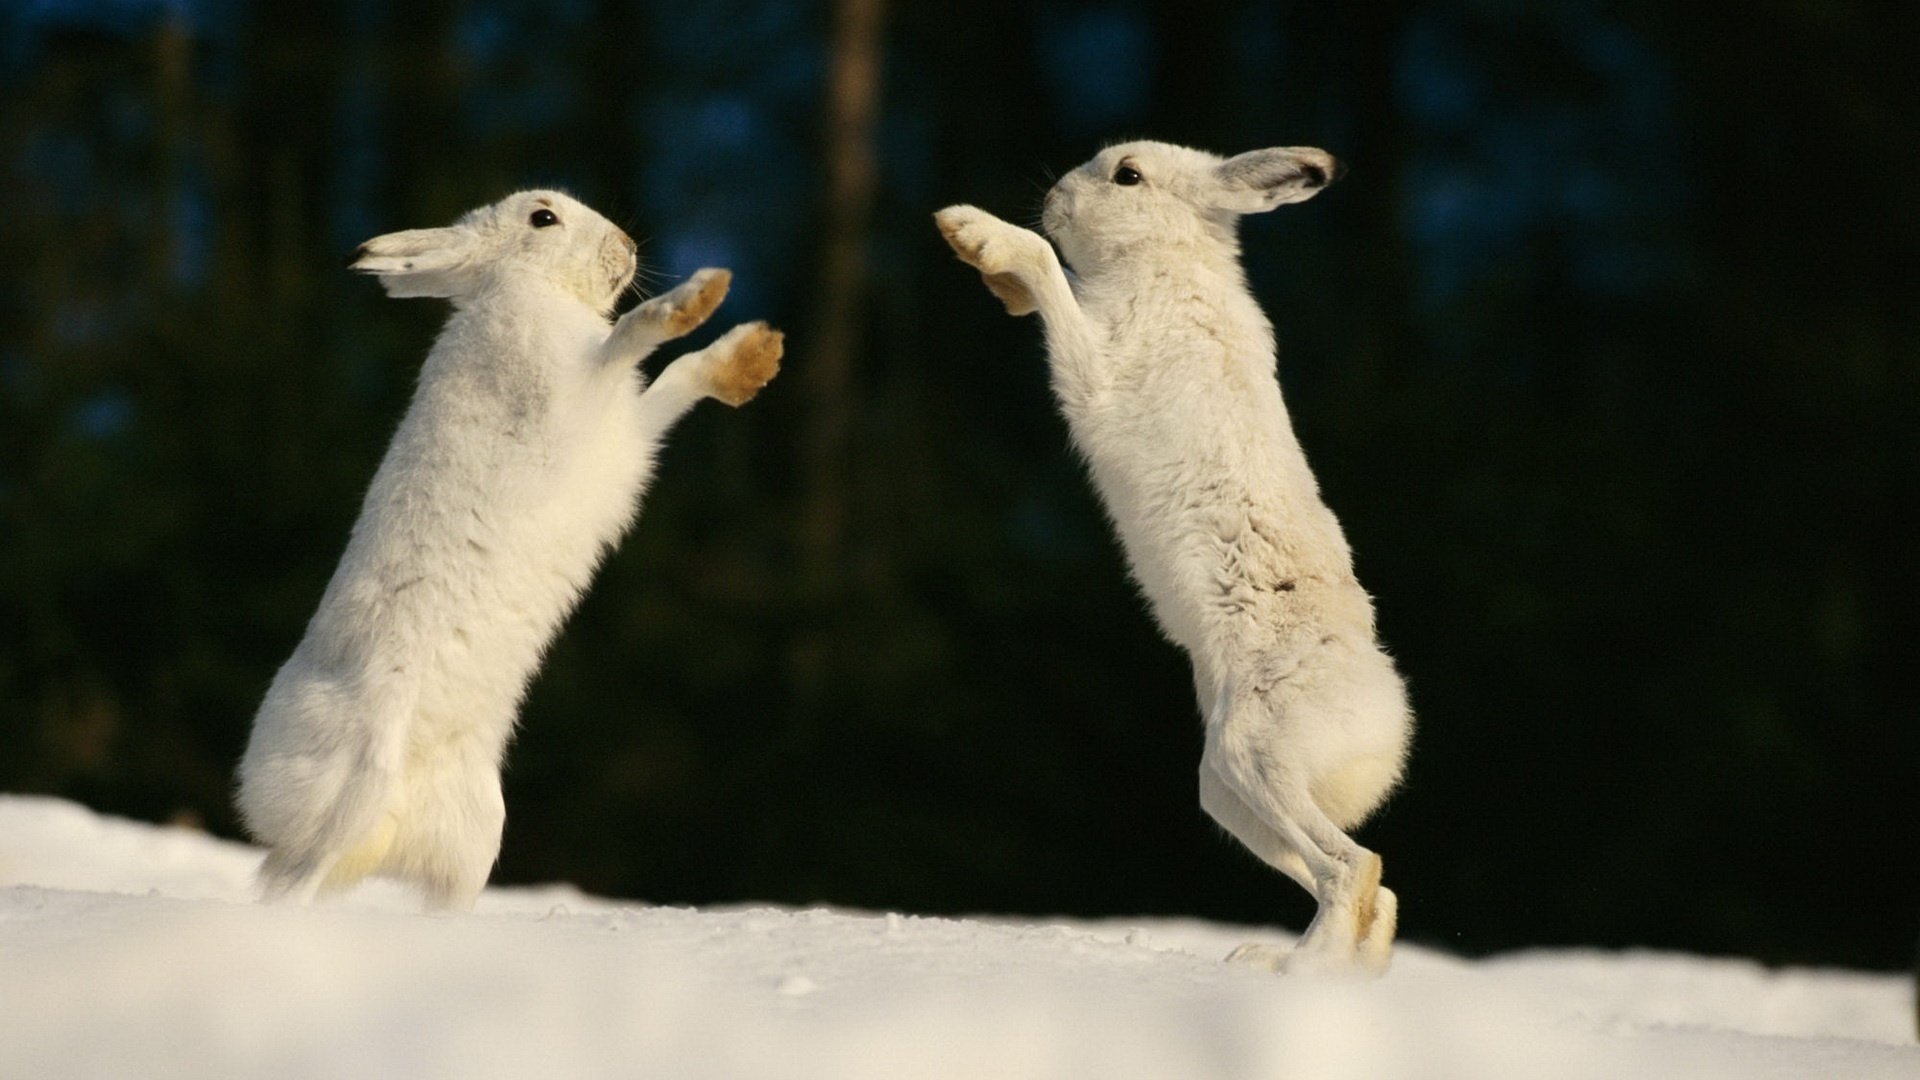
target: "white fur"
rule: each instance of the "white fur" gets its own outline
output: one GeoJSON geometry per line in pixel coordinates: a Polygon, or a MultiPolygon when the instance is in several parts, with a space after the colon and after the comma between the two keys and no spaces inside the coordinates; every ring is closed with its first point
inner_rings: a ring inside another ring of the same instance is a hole
{"type": "Polygon", "coordinates": [[[1379,805],[1402,774],[1412,723],[1401,680],[1375,640],[1371,600],[1355,580],[1349,548],[1294,436],[1275,374],[1275,338],[1239,266],[1238,217],[1310,197],[1335,175],[1332,157],[1309,147],[1262,150],[1230,159],[1159,143],[1135,142],[1109,148],[1059,181],[1048,195],[1042,224],[1073,271],[1070,278],[1046,240],[970,206],[951,207],[936,216],[944,235],[1016,315],[1038,310],[1044,324],[1054,391],[1144,595],[1165,634],[1189,653],[1206,730],[1199,789],[1203,808],[1257,856],[1297,881],[1318,899],[1318,914],[1292,953],[1252,944],[1234,958],[1288,970],[1358,966],[1378,972],[1387,965],[1398,904],[1379,884],[1380,859],[1345,835],[1379,805]]]}
{"type": "Polygon", "coordinates": [[[636,270],[633,241],[591,209],[558,192],[529,190],[467,214],[453,227],[392,233],[363,244],[352,266],[381,278],[390,295],[448,297],[455,310],[424,361],[416,393],[371,484],[345,552],[302,639],[267,691],[240,769],[238,804],[249,830],[272,849],[260,873],[263,895],[302,900],[378,872],[419,883],[433,908],[470,908],[497,855],[504,815],[498,772],[524,690],[552,637],[634,515],[664,433],[697,401],[712,394],[745,342],[778,351],[778,335],[757,325],[738,327],[711,347],[678,359],[649,387],[635,365],[660,343],[697,325],[725,291],[726,273],[710,270],[609,325],[608,314],[636,270]]]}

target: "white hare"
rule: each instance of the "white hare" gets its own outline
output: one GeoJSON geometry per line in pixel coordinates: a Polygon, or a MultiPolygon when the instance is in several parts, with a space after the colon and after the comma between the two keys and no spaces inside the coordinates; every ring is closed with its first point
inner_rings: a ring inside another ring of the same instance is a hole
{"type": "Polygon", "coordinates": [[[666,431],[703,397],[743,404],[777,373],[783,338],[761,323],[738,326],[713,344],[672,362],[649,386],[636,365],[656,347],[701,325],[725,296],[729,273],[710,269],[610,324],[611,310],[636,271],[635,245],[621,230],[565,193],[519,192],[443,228],[403,231],[371,239],[355,253],[351,268],[380,277],[390,296],[450,298],[454,311],[425,360],[414,396],[371,483],[343,557],[301,642],[271,682],[240,768],[238,804],[249,831],[272,849],[259,873],[264,897],[303,900],[377,872],[419,884],[431,909],[470,909],[497,856],[505,814],[498,772],[524,690],[551,639],[635,514],[666,431]]]}
{"type": "Polygon", "coordinates": [[[1274,336],[1239,266],[1238,218],[1311,197],[1335,175],[1332,156],[1312,148],[1263,149],[1228,159],[1170,144],[1135,142],[1113,146],[1059,180],[1047,196],[1041,224],[1073,271],[1069,277],[1046,239],[967,205],[935,215],[944,237],[1015,316],[1038,311],[1044,324],[1053,389],[1132,568],[1161,628],[1190,655],[1206,731],[1199,796],[1205,811],[1256,855],[1303,885],[1319,902],[1315,919],[1292,951],[1250,943],[1232,957],[1278,970],[1386,968],[1398,912],[1394,895],[1380,886],[1381,860],[1346,835],[1381,803],[1403,772],[1412,723],[1400,677],[1376,643],[1371,600],[1355,580],[1349,549],[1293,434],[1276,378],[1274,336]]]}

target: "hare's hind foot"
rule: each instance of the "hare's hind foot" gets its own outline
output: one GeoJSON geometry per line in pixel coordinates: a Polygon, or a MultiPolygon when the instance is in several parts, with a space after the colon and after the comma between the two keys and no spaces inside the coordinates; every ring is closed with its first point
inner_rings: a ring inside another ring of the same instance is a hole
{"type": "Polygon", "coordinates": [[[1287,958],[1292,950],[1284,947],[1262,943],[1250,942],[1241,945],[1233,950],[1225,959],[1227,963],[1244,965],[1277,973],[1285,970],[1287,958]]]}
{"type": "Polygon", "coordinates": [[[1393,943],[1397,925],[1397,896],[1389,889],[1381,886],[1376,896],[1371,923],[1363,924],[1356,954],[1356,958],[1363,971],[1376,976],[1384,974],[1390,964],[1393,943]]]}
{"type": "Polygon", "coordinates": [[[1397,898],[1392,891],[1380,885],[1382,862],[1377,855],[1367,852],[1353,879],[1344,889],[1330,891],[1345,895],[1344,903],[1333,894],[1323,898],[1321,913],[1291,949],[1259,943],[1246,943],[1229,954],[1226,961],[1289,974],[1322,973],[1351,973],[1377,978],[1388,969],[1397,921],[1397,898]],[[1327,904],[1343,904],[1328,910],[1327,904]]]}
{"type": "Polygon", "coordinates": [[[1315,947],[1304,940],[1291,948],[1264,943],[1250,942],[1237,947],[1225,959],[1227,963],[1244,965],[1279,974],[1296,975],[1358,975],[1375,978],[1385,971],[1384,957],[1377,965],[1367,956],[1315,947]]]}
{"type": "Polygon", "coordinates": [[[1353,916],[1354,940],[1356,947],[1376,921],[1383,870],[1383,861],[1379,855],[1364,849],[1351,891],[1353,916]]]}

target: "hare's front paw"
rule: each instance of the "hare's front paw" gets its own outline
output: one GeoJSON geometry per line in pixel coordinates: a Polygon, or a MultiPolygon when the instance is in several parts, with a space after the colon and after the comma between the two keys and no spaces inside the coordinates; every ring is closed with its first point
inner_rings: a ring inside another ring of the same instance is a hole
{"type": "Polygon", "coordinates": [[[1029,283],[1029,276],[1043,272],[1051,251],[1045,240],[1030,231],[1013,226],[978,208],[963,205],[946,208],[935,215],[937,227],[961,260],[979,271],[988,287],[1014,315],[1028,314],[1036,308],[1029,283]]]}
{"type": "Polygon", "coordinates": [[[731,406],[739,406],[752,399],[778,372],[784,349],[784,335],[761,321],[734,327],[705,351],[708,355],[703,370],[708,394],[731,406]]]}
{"type": "Polygon", "coordinates": [[[1043,270],[1051,255],[1051,249],[1045,240],[1036,233],[1010,224],[976,207],[961,205],[944,209],[935,215],[936,223],[942,234],[961,260],[988,275],[1019,274],[1043,270]]]}
{"type": "Polygon", "coordinates": [[[648,320],[658,327],[661,334],[668,339],[683,336],[704,323],[724,299],[730,286],[731,275],[729,270],[708,268],[699,270],[681,285],[643,304],[639,310],[645,312],[648,320]]]}

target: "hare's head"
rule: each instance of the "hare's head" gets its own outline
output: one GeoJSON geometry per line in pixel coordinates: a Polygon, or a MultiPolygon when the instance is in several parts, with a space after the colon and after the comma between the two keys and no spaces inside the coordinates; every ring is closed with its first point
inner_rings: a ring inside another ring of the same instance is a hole
{"type": "Polygon", "coordinates": [[[378,276],[391,296],[467,299],[512,276],[534,277],[561,287],[597,311],[609,314],[636,270],[636,247],[625,233],[590,208],[562,192],[529,189],[468,213],[449,227],[394,232],[371,239],[355,250],[349,268],[378,276]]]}
{"type": "Polygon", "coordinates": [[[1231,251],[1238,217],[1310,198],[1337,177],[1338,164],[1330,153],[1312,147],[1265,148],[1225,159],[1206,152],[1158,142],[1142,141],[1113,145],[1061,178],[1047,194],[1042,220],[1045,232],[1055,241],[1067,263],[1083,274],[1157,248],[1205,243],[1223,244],[1231,251]]]}

